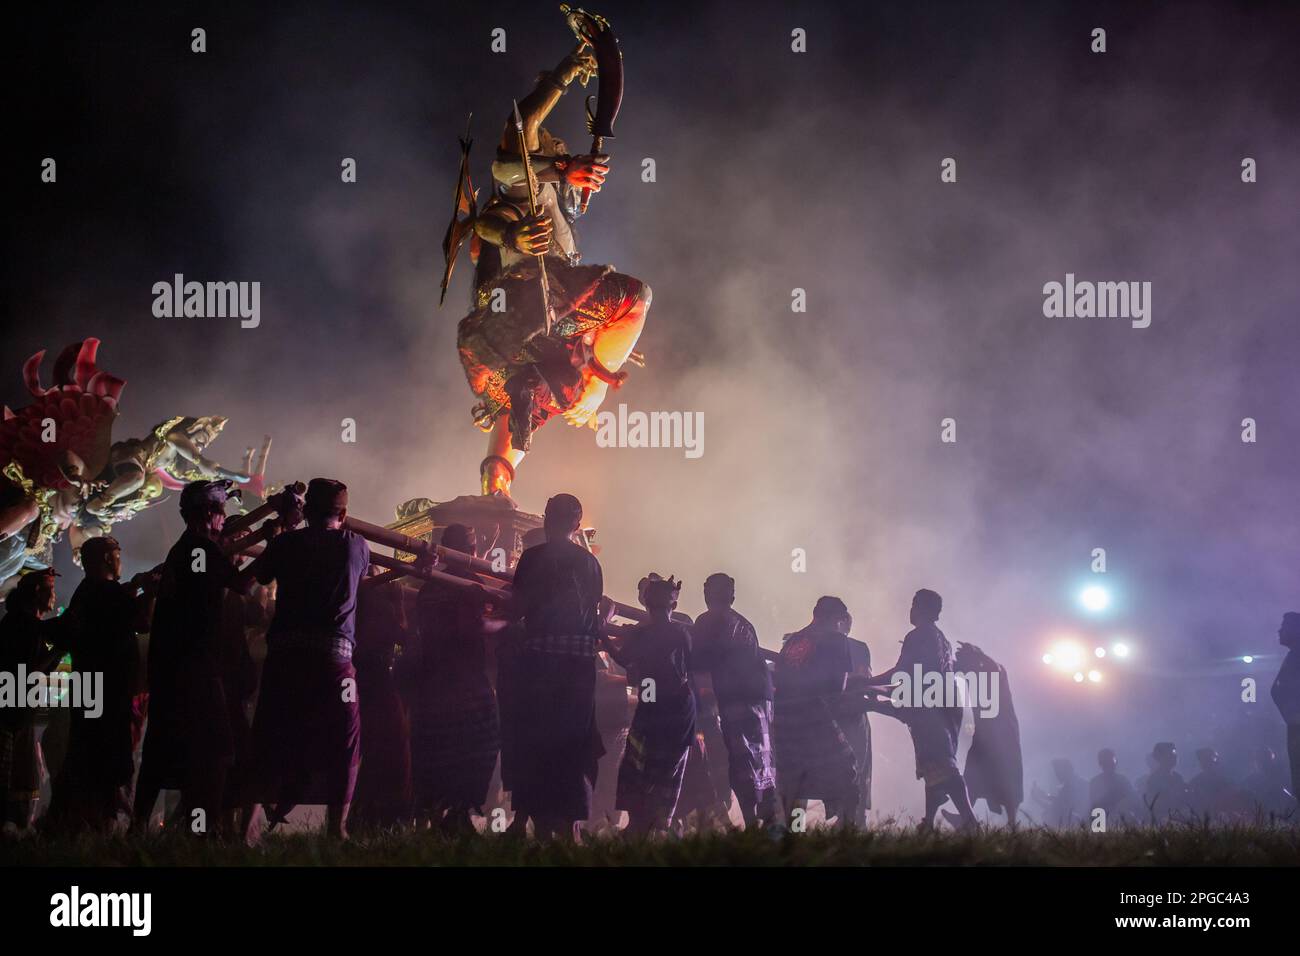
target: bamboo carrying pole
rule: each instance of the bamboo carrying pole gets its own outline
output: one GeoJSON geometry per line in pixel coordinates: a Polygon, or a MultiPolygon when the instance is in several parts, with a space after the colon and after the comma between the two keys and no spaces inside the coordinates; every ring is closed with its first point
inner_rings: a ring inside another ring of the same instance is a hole
{"type": "MultiPolygon", "coordinates": [[[[274,496],[245,515],[236,515],[227,520],[223,528],[223,536],[231,536],[244,531],[264,519],[278,514],[278,506],[274,496]]],[[[286,486],[284,491],[300,497],[305,492],[307,486],[301,482],[295,482],[286,486]]],[[[249,539],[237,543],[241,545],[251,545],[265,540],[269,535],[269,530],[263,537],[254,541],[249,539]]]]}
{"type": "Polygon", "coordinates": [[[481,588],[490,595],[502,600],[509,600],[510,591],[485,584],[482,584],[425,566],[419,566],[412,562],[407,562],[395,557],[379,554],[371,551],[371,563],[389,570],[431,581],[435,581],[463,588],[481,588]]]}
{"type": "MultiPolygon", "coordinates": [[[[480,588],[497,599],[506,600],[511,596],[512,570],[498,571],[490,562],[440,545],[435,545],[390,529],[349,516],[343,526],[373,543],[416,555],[432,553],[449,564],[499,580],[499,586],[491,583],[479,583],[393,556],[371,552],[371,563],[386,569],[384,574],[367,580],[373,586],[404,576],[410,576],[463,588],[480,588]]],[[[616,616],[636,622],[649,621],[649,614],[642,608],[611,600],[616,616]]],[[[260,539],[249,543],[240,550],[253,557],[263,550],[260,539]]],[[[768,661],[775,661],[779,653],[760,646],[760,652],[768,661]]],[[[269,505],[262,505],[246,518],[262,510],[258,520],[274,511],[263,511],[269,505]]]]}
{"type": "Polygon", "coordinates": [[[512,581],[514,572],[497,570],[490,562],[440,545],[435,545],[390,529],[348,516],[343,526],[372,542],[416,555],[432,552],[449,564],[499,579],[505,582],[512,581]]]}
{"type": "MultiPolygon", "coordinates": [[[[350,516],[344,520],[344,527],[373,543],[415,555],[435,555],[447,564],[494,579],[482,584],[400,558],[371,552],[371,563],[387,569],[381,579],[368,579],[378,584],[403,576],[411,576],[464,588],[482,588],[488,593],[501,599],[509,599],[513,570],[498,570],[491,562],[439,545],[434,545],[391,529],[350,516]]],[[[264,543],[271,535],[271,526],[265,523],[262,528],[234,544],[234,553],[253,558],[262,552],[264,543]]],[[[240,520],[239,528],[246,528],[277,512],[274,504],[269,502],[234,520],[240,520]]],[[[648,614],[641,608],[612,600],[615,615],[637,622],[648,621],[648,614]]],[[[300,481],[289,488],[306,490],[300,481]]]]}
{"type": "MultiPolygon", "coordinates": [[[[489,591],[505,596],[509,594],[508,587],[513,578],[513,571],[498,571],[487,561],[438,545],[434,546],[396,531],[349,516],[344,523],[346,527],[372,542],[413,554],[427,553],[431,550],[448,563],[500,579],[506,589],[488,587],[489,591]]],[[[614,601],[613,606],[617,615],[635,621],[648,621],[648,616],[643,609],[614,601]]],[[[423,577],[412,562],[402,562],[399,558],[386,558],[382,561],[374,561],[381,566],[395,570],[409,567],[411,576],[423,577]]],[[[458,586],[473,587],[474,582],[439,572],[438,580],[458,586]]]]}
{"type": "Polygon", "coordinates": [[[360,588],[367,590],[380,586],[394,582],[408,575],[405,569],[396,569],[394,570],[386,570],[377,575],[365,577],[360,583],[360,588]]]}

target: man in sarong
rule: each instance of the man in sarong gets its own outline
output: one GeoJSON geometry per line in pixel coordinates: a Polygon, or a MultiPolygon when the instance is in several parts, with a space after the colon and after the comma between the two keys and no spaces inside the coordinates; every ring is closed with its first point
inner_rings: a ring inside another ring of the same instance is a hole
{"type": "MultiPolygon", "coordinates": [[[[916,777],[925,783],[925,814],[921,830],[932,830],[935,816],[946,801],[952,799],[963,828],[972,828],[976,823],[965,782],[957,765],[958,736],[964,709],[942,700],[939,706],[915,706],[896,708],[896,714],[907,724],[913,741],[916,764],[916,777]]],[[[930,589],[920,589],[914,596],[909,615],[913,628],[904,638],[897,665],[872,679],[875,684],[892,684],[895,678],[903,675],[914,681],[918,666],[924,680],[933,680],[928,675],[936,675],[942,686],[948,686],[953,668],[953,654],[951,644],[936,624],[942,609],[942,597],[930,589]]]]}
{"type": "Polygon", "coordinates": [[[523,618],[524,630],[515,663],[514,694],[515,745],[512,800],[515,812],[532,818],[538,835],[577,837],[577,823],[590,817],[592,792],[602,747],[595,721],[595,653],[604,629],[599,608],[604,580],[597,558],[572,540],[580,528],[583,507],[573,495],[559,494],[547,501],[544,518],[547,541],[524,552],[515,570],[512,602],[507,613],[511,619],[523,618]]]}
{"type": "Polygon", "coordinates": [[[823,801],[827,820],[835,818],[841,828],[855,823],[858,798],[855,755],[834,713],[852,667],[846,636],[852,625],[846,605],[838,597],[824,596],[815,605],[812,622],[802,630],[786,636],[775,670],[774,713],[773,730],[782,804],[791,813],[797,801],[816,799],[823,801]]]}
{"type": "Polygon", "coordinates": [[[101,713],[92,719],[79,709],[72,712],[68,749],[54,786],[47,826],[102,829],[114,824],[119,810],[131,813],[127,795],[134,775],[133,696],[138,661],[137,634],[148,630],[153,594],[153,576],[146,571],[127,582],[120,582],[122,562],[120,545],[113,536],[87,539],[80,552],[85,577],[72,596],[67,613],[82,622],[69,647],[74,672],[103,674],[101,713]]]}
{"type": "MultiPolygon", "coordinates": [[[[430,580],[421,588],[416,605],[418,636],[405,663],[412,688],[411,754],[417,819],[452,835],[474,832],[472,814],[487,815],[484,806],[500,749],[501,737],[496,695],[487,673],[484,601],[480,592],[430,580]]],[[[440,544],[451,551],[474,556],[476,543],[473,529],[459,523],[446,527],[440,544]]],[[[445,572],[468,581],[479,582],[479,577],[470,570],[449,566],[445,572]]]]}
{"type": "MultiPolygon", "coordinates": [[[[696,708],[695,721],[696,733],[688,754],[684,777],[677,804],[673,822],[678,833],[685,833],[690,827],[698,830],[727,826],[730,800],[730,791],[725,760],[725,743],[720,729],[717,703],[710,687],[694,683],[696,708]]],[[[667,580],[653,570],[639,580],[637,589],[639,603],[646,608],[646,594],[651,583],[667,580]]],[[[691,628],[693,624],[691,617],[675,609],[669,617],[673,622],[691,628]]],[[[615,766],[622,766],[621,753],[615,766]]],[[[602,732],[608,734],[610,728],[602,726],[602,732]]]]}
{"type": "Polygon", "coordinates": [[[775,823],[778,813],[776,794],[776,775],[771,738],[773,683],[753,625],[734,609],[735,580],[723,573],[711,574],[704,584],[705,612],[699,616],[692,629],[694,663],[697,673],[706,672],[718,707],[721,731],[727,753],[730,788],[736,797],[746,827],[775,823]]]}
{"type": "Polygon", "coordinates": [[[275,536],[249,569],[261,584],[277,581],[276,610],[267,635],[268,651],[253,731],[255,758],[263,799],[276,807],[266,815],[274,824],[283,820],[289,806],[303,802],[323,802],[327,806],[327,834],[339,839],[347,839],[347,820],[356,780],[360,748],[360,724],[354,653],[357,592],[371,560],[366,539],[342,526],[347,516],[348,490],[341,481],[317,477],[308,484],[303,512],[307,526],[275,536]]]}
{"type": "Polygon", "coordinates": [[[622,367],[630,359],[643,327],[652,296],[646,283],[602,265],[580,265],[573,223],[581,211],[579,196],[584,188],[598,193],[609,168],[607,155],[570,155],[567,146],[541,125],[575,79],[591,77],[596,69],[595,57],[582,41],[554,70],[541,74],[533,91],[519,103],[528,157],[538,184],[538,215],[530,213],[525,167],[513,118],[507,120],[492,169],[494,196],[473,221],[476,261],[474,310],[458,326],[458,349],[472,390],[479,400],[473,411],[476,424],[490,432],[487,455],[480,468],[482,492],[508,494],[515,470],[529,448],[533,431],[558,414],[577,427],[591,424],[610,387],[618,387],[627,376],[622,367]],[[553,323],[547,333],[538,256],[543,256],[553,323]]]}
{"type": "Polygon", "coordinates": [[[695,741],[695,694],[691,682],[691,637],[687,627],[670,619],[681,585],[671,579],[651,581],[646,587],[644,601],[651,620],[633,627],[619,644],[609,643],[611,655],[627,672],[626,681],[637,693],[637,703],[619,772],[616,806],[630,814],[626,833],[637,836],[667,829],[673,819],[684,780],[689,753],[695,741]]]}
{"type": "Polygon", "coordinates": [[[227,664],[231,656],[224,643],[232,633],[225,620],[230,590],[247,591],[249,583],[240,580],[236,567],[220,545],[231,480],[202,480],[187,484],[180,497],[180,512],[187,527],[163,563],[148,650],[148,718],[134,808],[134,827],[146,828],[161,789],[180,790],[184,829],[200,837],[215,830],[225,804],[227,776],[235,757],[229,702],[232,689],[226,686],[227,664]]]}

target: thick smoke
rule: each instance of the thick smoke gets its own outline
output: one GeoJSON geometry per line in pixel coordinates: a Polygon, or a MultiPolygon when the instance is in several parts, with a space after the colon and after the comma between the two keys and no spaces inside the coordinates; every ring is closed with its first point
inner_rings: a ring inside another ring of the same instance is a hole
{"type": "MultiPolygon", "coordinates": [[[[548,424],[515,483],[519,506],[535,512],[559,489],[579,495],[598,529],[608,593],[627,600],[647,569],[685,577],[683,611],[699,613],[704,576],[726,569],[768,647],[805,623],[819,594],[842,595],[879,668],[894,662],[915,588],[940,590],[948,636],[977,643],[1010,668],[1031,780],[1058,754],[1088,773],[1097,747],[1113,745],[1132,774],[1155,739],[1220,746],[1231,766],[1244,760],[1237,678],[1223,658],[1276,651],[1276,622],[1297,596],[1297,240],[1295,16],[1280,8],[1069,9],[1066,13],[940,5],[869,11],[850,5],[721,4],[704,11],[629,4],[602,9],[621,35],[628,80],[609,184],[578,229],[587,262],[611,262],[655,289],[642,349],[650,360],[606,406],[704,413],[705,455],[689,461],[679,449],[598,449],[593,432],[548,424]],[[1041,286],[1069,272],[1082,279],[1151,281],[1154,321],[1142,331],[1119,319],[1045,319],[1041,286]],[[1038,662],[1050,635],[1124,630],[1140,653],[1101,687],[1064,685],[1038,662]],[[1095,547],[1104,547],[1119,607],[1103,630],[1080,620],[1072,600],[1095,547]],[[1092,27],[1108,29],[1108,53],[1088,52],[1092,27]],[[1240,182],[1242,157],[1258,160],[1259,183],[1240,182]],[[1259,443],[1240,442],[1242,418],[1259,421],[1259,443]],[[957,183],[939,182],[942,158],[957,159],[957,183]],[[790,52],[792,28],[807,30],[808,53],[790,52]],[[956,444],[938,440],[946,417],[957,420],[956,444]],[[791,312],[793,289],[807,290],[807,312],[791,312]],[[792,572],[792,549],[807,553],[807,573],[792,572]],[[644,159],[654,159],[656,182],[642,182],[644,159]]],[[[104,11],[68,24],[35,24],[18,68],[33,77],[58,66],[48,99],[28,103],[26,157],[58,156],[60,184],[24,192],[17,218],[29,246],[7,269],[16,324],[4,337],[5,400],[20,405],[19,362],[35,349],[99,335],[102,366],[129,380],[117,436],[137,435],[175,413],[230,415],[214,455],[228,464],[270,432],[275,479],[331,474],[349,482],[355,514],[385,522],[402,499],[472,494],[483,447],[453,343],[470,292],[464,259],[443,310],[437,308],[441,248],[465,116],[474,110],[474,175],[481,186],[510,101],[570,48],[560,14],[545,4],[377,11],[315,5],[205,16],[104,11]],[[150,286],[179,272],[190,278],[262,282],[262,326],[241,330],[236,320],[154,319],[150,286]],[[191,26],[207,27],[210,53],[188,53],[191,26]],[[341,158],[357,158],[358,183],[339,182],[341,158]],[[492,28],[507,29],[507,53],[489,52],[492,28]],[[356,419],[357,444],[340,443],[341,419],[356,419]]],[[[877,718],[876,808],[915,812],[920,795],[902,725],[877,718]]],[[[120,528],[130,567],[156,563],[180,529],[172,502],[120,528]]],[[[587,149],[575,90],[547,124],[577,151],[587,149]]]]}

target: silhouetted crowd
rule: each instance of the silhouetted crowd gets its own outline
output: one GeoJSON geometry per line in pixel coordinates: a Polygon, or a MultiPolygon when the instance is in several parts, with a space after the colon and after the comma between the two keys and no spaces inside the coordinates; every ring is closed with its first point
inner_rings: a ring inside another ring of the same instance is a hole
{"type": "MultiPolygon", "coordinates": [[[[872,746],[869,712],[903,721],[911,735],[928,829],[941,811],[958,828],[974,826],[977,800],[1014,824],[1024,797],[1020,736],[1006,669],[973,644],[952,646],[938,625],[943,599],[931,589],[916,592],[898,662],[878,673],[842,599],[818,599],[807,627],[786,636],[779,654],[764,650],[751,623],[735,610],[735,581],[720,572],[704,582],[705,612],[694,622],[676,610],[681,583],[649,573],[637,588],[641,609],[622,608],[605,597],[601,567],[581,532],[582,506],[571,494],[555,495],[509,573],[476,562],[474,529],[454,524],[406,569],[375,566],[367,540],[347,526],[347,487],[319,477],[308,484],[300,508],[269,520],[253,546],[247,522],[233,532],[226,524],[229,481],[194,481],[179,496],[185,530],[159,567],[123,582],[121,548],[111,536],[88,540],[79,555],[85,576],[59,616],[53,570],[27,572],[8,595],[0,632],[0,673],[49,671],[66,655],[73,671],[103,674],[102,710],[96,715],[72,708],[65,740],[45,735],[45,749],[62,751],[42,827],[50,831],[114,828],[125,813],[136,832],[163,826],[194,833],[255,840],[301,805],[324,805],[327,832],[342,839],[355,826],[436,828],[451,834],[479,829],[566,837],[623,826],[632,835],[729,824],[733,798],[744,826],[802,829],[812,800],[839,826],[865,826],[871,802],[872,746]],[[995,676],[999,706],[979,718],[963,768],[958,766],[958,741],[967,702],[944,697],[901,708],[891,692],[911,676],[957,673],[995,676]],[[159,818],[157,806],[164,790],[179,797],[159,818]],[[140,634],[147,634],[147,668],[141,667],[140,634]]],[[[1044,824],[1072,827],[1102,807],[1112,821],[1150,822],[1183,813],[1227,819],[1260,811],[1284,816],[1296,808],[1276,754],[1261,749],[1253,777],[1234,783],[1221,774],[1214,751],[1197,751],[1200,773],[1184,783],[1172,743],[1154,747],[1148,775],[1131,785],[1111,750],[1099,753],[1100,773],[1087,783],[1065,759],[1055,762],[1056,784],[1031,794],[1044,824]]],[[[7,833],[33,827],[43,769],[38,708],[0,707],[0,753],[7,833]]],[[[1292,769],[1300,765],[1300,683],[1293,649],[1272,691],[1288,727],[1292,769]]],[[[1288,614],[1280,633],[1284,646],[1295,649],[1300,615],[1288,614]]]]}
{"type": "Polygon", "coordinates": [[[1218,750],[1207,747],[1196,750],[1197,770],[1189,779],[1179,772],[1177,748],[1173,742],[1157,742],[1146,758],[1147,772],[1134,780],[1120,771],[1116,752],[1108,748],[1097,752],[1098,773],[1088,780],[1077,773],[1071,760],[1059,757],[1051,762],[1055,781],[1046,789],[1035,786],[1031,792],[1043,824],[1063,828],[1094,823],[1097,808],[1103,810],[1105,826],[1157,824],[1168,821],[1263,824],[1295,818],[1296,804],[1285,767],[1271,748],[1259,746],[1251,754],[1251,772],[1235,780],[1224,770],[1218,750]]]}

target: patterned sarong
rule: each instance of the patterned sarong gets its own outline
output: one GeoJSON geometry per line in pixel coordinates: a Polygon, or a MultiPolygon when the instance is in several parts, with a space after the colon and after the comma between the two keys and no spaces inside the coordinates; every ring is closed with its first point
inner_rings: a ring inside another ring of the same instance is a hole
{"type": "Polygon", "coordinates": [[[269,802],[320,803],[331,805],[350,803],[355,786],[360,754],[360,721],[355,669],[350,661],[339,661],[325,652],[283,648],[273,644],[266,659],[253,731],[257,779],[262,799],[269,802]]]}
{"type": "Polygon", "coordinates": [[[787,702],[776,715],[773,729],[777,761],[780,771],[782,791],[787,802],[799,799],[817,799],[855,804],[857,800],[855,758],[852,748],[826,702],[820,699],[813,698],[787,702]]]}
{"type": "Polygon", "coordinates": [[[630,728],[619,772],[616,806],[633,814],[664,822],[672,817],[677,807],[695,734],[695,711],[693,698],[687,694],[679,697],[662,697],[656,701],[639,703],[630,728]]]}
{"type": "Polygon", "coordinates": [[[916,766],[916,777],[932,787],[958,774],[957,760],[958,734],[960,726],[960,713],[954,720],[953,708],[914,708],[906,711],[906,721],[913,743],[916,766]]]}
{"type": "Polygon", "coordinates": [[[485,679],[481,692],[470,696],[419,703],[413,711],[411,746],[412,776],[417,810],[426,811],[441,807],[467,807],[481,813],[501,746],[501,732],[495,695],[485,679]]]}
{"type": "Polygon", "coordinates": [[[776,772],[771,735],[772,702],[765,701],[753,704],[724,702],[719,711],[721,730],[727,751],[730,784],[739,801],[762,807],[773,798],[776,790],[776,772]]]}
{"type": "Polygon", "coordinates": [[[539,820],[584,820],[590,817],[591,800],[599,759],[604,749],[595,722],[595,668],[591,658],[521,650],[515,658],[511,687],[515,698],[512,708],[515,746],[512,762],[512,803],[516,811],[539,820]]]}

